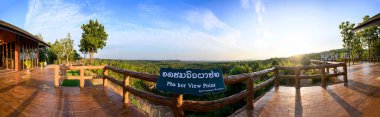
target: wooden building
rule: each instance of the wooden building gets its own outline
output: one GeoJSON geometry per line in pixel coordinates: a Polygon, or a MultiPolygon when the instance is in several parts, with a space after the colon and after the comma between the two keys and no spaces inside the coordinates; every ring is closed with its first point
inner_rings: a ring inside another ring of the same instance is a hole
{"type": "Polygon", "coordinates": [[[49,47],[49,45],[41,40],[37,39],[35,36],[28,32],[24,30],[6,22],[0,20],[0,69],[19,71],[26,68],[27,67],[23,64],[27,60],[31,60],[32,64],[32,67],[37,67],[39,62],[38,58],[38,48],[49,47]]]}

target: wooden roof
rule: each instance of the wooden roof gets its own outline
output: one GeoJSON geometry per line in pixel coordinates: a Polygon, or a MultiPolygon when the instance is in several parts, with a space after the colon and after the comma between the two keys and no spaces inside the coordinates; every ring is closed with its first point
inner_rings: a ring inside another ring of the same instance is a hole
{"type": "Polygon", "coordinates": [[[365,27],[372,25],[380,25],[380,13],[372,17],[366,21],[360,24],[353,29],[354,31],[357,30],[358,30],[365,27]]]}
{"type": "Polygon", "coordinates": [[[31,40],[39,43],[44,46],[50,47],[50,45],[49,45],[43,41],[38,39],[32,34],[18,27],[4,21],[0,20],[0,29],[8,31],[24,37],[31,40]]]}

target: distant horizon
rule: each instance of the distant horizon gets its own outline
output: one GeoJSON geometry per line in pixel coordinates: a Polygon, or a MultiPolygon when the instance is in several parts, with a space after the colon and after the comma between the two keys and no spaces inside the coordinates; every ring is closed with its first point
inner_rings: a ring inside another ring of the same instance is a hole
{"type": "MultiPolygon", "coordinates": [[[[189,60],[173,59],[120,59],[104,58],[100,58],[96,57],[93,59],[99,59],[116,60],[122,60],[139,61],[174,61],[191,62],[231,62],[248,61],[258,61],[271,59],[276,58],[287,58],[295,56],[310,54],[320,53],[328,51],[335,50],[343,49],[345,48],[341,48],[337,49],[334,49],[328,50],[317,52],[305,53],[297,54],[289,56],[281,57],[274,57],[263,59],[249,59],[233,60],[189,60]]],[[[89,57],[86,57],[86,59],[89,59],[89,57]]]]}
{"type": "Polygon", "coordinates": [[[342,40],[339,28],[339,24],[344,21],[349,21],[358,24],[366,14],[372,16],[380,13],[380,0],[366,0],[362,1],[350,0],[338,0],[334,1],[328,0],[302,1],[264,0],[230,0],[206,1],[202,0],[182,1],[171,0],[165,1],[139,0],[128,0],[124,1],[114,0],[73,1],[69,0],[1,0],[0,6],[4,9],[0,11],[0,20],[8,22],[33,34],[41,34],[46,42],[53,42],[57,39],[64,38],[69,32],[74,42],[74,47],[77,51],[82,32],[80,25],[88,23],[89,19],[96,20],[103,24],[108,35],[107,45],[95,54],[96,58],[139,60],[168,60],[166,59],[201,61],[228,61],[251,60],[263,60],[276,57],[286,57],[298,54],[318,52],[342,48],[342,40]]]}

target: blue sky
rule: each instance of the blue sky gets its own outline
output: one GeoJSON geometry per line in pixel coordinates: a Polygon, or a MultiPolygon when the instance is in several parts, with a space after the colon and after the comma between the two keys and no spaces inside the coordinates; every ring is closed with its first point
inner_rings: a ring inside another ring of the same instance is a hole
{"type": "Polygon", "coordinates": [[[104,25],[109,36],[106,47],[98,52],[94,57],[116,59],[134,59],[157,60],[169,59],[192,60],[244,60],[265,59],[273,57],[284,57],[302,53],[318,52],[333,49],[342,48],[341,39],[338,26],[343,21],[360,22],[365,14],[372,16],[380,12],[380,0],[252,0],[86,0],[0,0],[0,20],[6,21],[35,34],[42,34],[45,41],[53,41],[64,37],[70,32],[77,50],[82,31],[79,27],[91,19],[97,19],[104,25]]]}

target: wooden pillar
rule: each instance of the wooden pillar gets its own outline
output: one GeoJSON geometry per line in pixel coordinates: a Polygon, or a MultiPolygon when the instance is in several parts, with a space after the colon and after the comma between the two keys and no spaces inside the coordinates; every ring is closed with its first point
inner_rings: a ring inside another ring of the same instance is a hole
{"type": "Polygon", "coordinates": [[[105,76],[109,75],[108,74],[108,69],[104,68],[103,71],[103,77],[104,75],[103,80],[103,86],[107,86],[107,80],[105,76]]]}
{"type": "Polygon", "coordinates": [[[348,86],[348,82],[347,71],[348,73],[347,69],[347,65],[345,64],[343,65],[344,73],[344,86],[348,86]]]}
{"type": "MultiPolygon", "coordinates": [[[[125,104],[128,104],[129,102],[129,92],[127,91],[123,88],[124,90],[123,89],[124,93],[123,91],[124,97],[123,95],[124,99],[123,100],[125,104]]],[[[128,86],[129,84],[129,76],[125,75],[124,76],[124,86],[128,86]]]]}
{"type": "Polygon", "coordinates": [[[301,72],[300,68],[297,67],[295,71],[296,76],[295,79],[295,87],[296,89],[300,89],[300,70],[301,72]]]}
{"type": "Polygon", "coordinates": [[[59,87],[59,82],[60,78],[59,73],[59,65],[55,65],[55,74],[54,72],[55,76],[54,74],[55,78],[55,83],[54,81],[55,87],[59,87]]]}
{"type": "Polygon", "coordinates": [[[252,78],[248,78],[246,81],[246,85],[248,93],[247,97],[246,112],[247,117],[251,117],[253,116],[254,104],[253,106],[254,100],[254,92],[253,87],[254,89],[254,84],[252,78]]]}
{"type": "Polygon", "coordinates": [[[10,55],[9,59],[10,57],[9,61],[10,63],[8,64],[10,64],[9,68],[11,69],[15,69],[13,67],[15,66],[13,64],[15,63],[12,63],[13,57],[14,57],[13,50],[12,51],[13,45],[12,47],[13,43],[14,42],[10,42],[9,49],[9,57],[10,55]]]}
{"type": "Polygon", "coordinates": [[[15,61],[14,59],[15,62],[14,61],[15,66],[15,71],[20,71],[20,42],[19,44],[18,39],[15,43],[15,56],[14,54],[15,58],[15,61]]]}
{"type": "Polygon", "coordinates": [[[36,50],[36,66],[39,67],[37,66],[41,67],[43,66],[39,66],[39,50],[37,45],[36,50]]]}
{"type": "Polygon", "coordinates": [[[82,67],[80,70],[80,87],[83,88],[84,88],[85,81],[84,76],[84,70],[82,67]]]}
{"type": "Polygon", "coordinates": [[[326,83],[326,74],[324,68],[322,69],[320,69],[321,75],[322,75],[321,80],[321,86],[324,88],[326,88],[327,84],[326,83]]]}
{"type": "Polygon", "coordinates": [[[5,46],[6,50],[5,54],[6,58],[5,56],[5,61],[6,69],[10,68],[8,66],[8,45],[7,47],[8,44],[6,42],[5,46]]]}
{"type": "Polygon", "coordinates": [[[338,71],[337,67],[334,67],[334,74],[338,73],[338,71]]]}
{"type": "Polygon", "coordinates": [[[279,70],[276,66],[274,73],[275,73],[274,76],[275,74],[274,84],[276,91],[279,87],[279,79],[280,81],[279,74],[279,70]]]}
{"type": "Polygon", "coordinates": [[[182,108],[183,102],[182,104],[183,100],[183,95],[181,94],[173,94],[173,100],[175,105],[174,106],[173,108],[172,106],[172,110],[175,117],[182,117],[184,116],[184,112],[182,108]]]}
{"type": "Polygon", "coordinates": [[[5,66],[5,42],[2,46],[2,68],[6,67],[5,66]]]}

